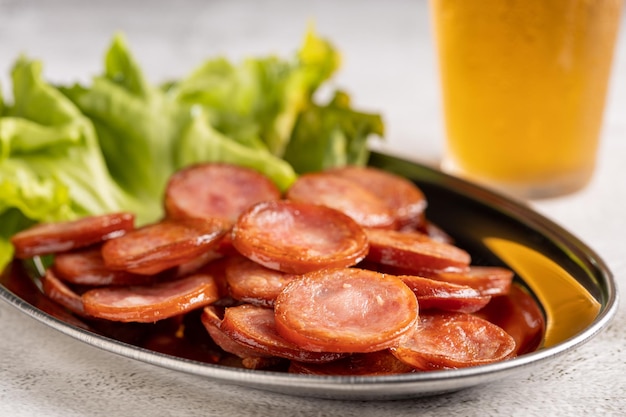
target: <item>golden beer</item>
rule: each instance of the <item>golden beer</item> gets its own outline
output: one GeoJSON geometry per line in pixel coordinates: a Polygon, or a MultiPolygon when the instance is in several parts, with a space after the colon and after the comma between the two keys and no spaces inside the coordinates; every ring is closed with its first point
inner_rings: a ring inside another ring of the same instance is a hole
{"type": "Polygon", "coordinates": [[[540,197],[571,192],[584,186],[590,179],[594,168],[615,41],[620,21],[622,0],[430,0],[438,51],[447,137],[447,148],[444,166],[461,175],[499,187],[523,197],[540,197]]]}

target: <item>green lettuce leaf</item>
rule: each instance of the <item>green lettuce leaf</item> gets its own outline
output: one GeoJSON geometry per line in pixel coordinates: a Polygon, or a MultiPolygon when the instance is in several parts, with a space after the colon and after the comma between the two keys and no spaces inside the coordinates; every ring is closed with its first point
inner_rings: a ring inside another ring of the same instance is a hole
{"type": "Polygon", "coordinates": [[[8,260],[13,253],[7,239],[14,233],[33,223],[67,220],[87,215],[115,211],[123,207],[141,214],[142,207],[136,199],[125,193],[109,175],[92,124],[75,105],[55,88],[44,81],[41,75],[41,62],[19,58],[12,71],[14,105],[5,109],[5,115],[0,118],[0,232],[1,248],[0,263],[8,260]]]}
{"type": "MultiPolygon", "coordinates": [[[[168,178],[175,169],[171,155],[176,145],[176,138],[190,120],[188,109],[180,107],[170,100],[158,89],[149,85],[141,70],[128,51],[125,41],[121,35],[116,35],[105,56],[104,74],[95,78],[89,87],[76,85],[68,89],[61,89],[74,103],[80,111],[91,119],[96,129],[98,139],[108,167],[112,176],[125,191],[141,199],[149,206],[158,206],[168,178]]],[[[156,216],[163,214],[158,210],[156,216]]]]}
{"type": "Polygon", "coordinates": [[[211,130],[210,119],[202,109],[180,100],[158,87],[149,85],[139,67],[131,55],[122,35],[117,35],[106,55],[104,76],[96,77],[90,87],[76,86],[62,90],[94,124],[107,165],[113,177],[125,191],[139,198],[147,205],[161,208],[163,193],[167,182],[172,173],[190,163],[206,161],[219,161],[251,166],[266,174],[284,189],[295,179],[295,174],[289,165],[280,159],[265,152],[259,152],[253,147],[248,147],[223,135],[204,134],[211,130]],[[208,124],[199,130],[198,123],[208,124]],[[280,170],[280,175],[272,174],[280,170]]]}
{"type": "Polygon", "coordinates": [[[366,145],[367,140],[370,135],[384,136],[384,125],[380,115],[360,112],[351,109],[349,96],[342,92],[336,92],[334,98],[327,104],[323,106],[313,105],[300,114],[285,152],[283,158],[293,166],[299,174],[348,165],[363,165],[367,163],[369,156],[369,151],[366,145]]]}
{"type": "Polygon", "coordinates": [[[192,122],[181,136],[178,148],[174,154],[176,165],[182,167],[203,161],[210,162],[224,162],[244,166],[262,172],[280,187],[284,191],[295,179],[294,169],[284,160],[277,158],[266,150],[246,147],[228,138],[213,128],[207,120],[208,116],[204,113],[199,113],[194,118],[192,122]]]}
{"type": "Polygon", "coordinates": [[[281,158],[287,146],[299,114],[311,105],[313,95],[320,85],[334,74],[339,65],[339,54],[328,42],[316,36],[312,28],[306,35],[302,47],[292,59],[284,60],[274,56],[245,60],[239,65],[235,65],[222,58],[207,61],[188,76],[176,83],[168,85],[169,91],[181,102],[202,106],[210,116],[210,123],[221,133],[249,147],[266,150],[281,158]]]}

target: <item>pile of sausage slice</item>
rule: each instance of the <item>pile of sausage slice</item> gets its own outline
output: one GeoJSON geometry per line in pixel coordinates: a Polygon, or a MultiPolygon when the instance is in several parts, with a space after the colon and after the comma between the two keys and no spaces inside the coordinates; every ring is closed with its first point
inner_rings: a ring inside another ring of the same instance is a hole
{"type": "Polygon", "coordinates": [[[509,293],[514,273],[502,267],[472,265],[470,255],[425,218],[426,199],[420,189],[406,179],[375,168],[352,166],[303,175],[283,194],[269,179],[251,169],[225,164],[197,164],[173,174],[164,193],[165,217],[156,223],[135,227],[133,213],[112,213],[61,223],[39,224],[12,237],[16,258],[55,255],[42,280],[45,295],[77,315],[95,320],[150,323],[200,310],[202,327],[222,350],[240,358],[243,366],[258,369],[286,361],[290,372],[313,374],[364,374],[400,373],[473,366],[508,359],[516,354],[516,340],[501,328],[476,314],[496,296],[509,293]]]}

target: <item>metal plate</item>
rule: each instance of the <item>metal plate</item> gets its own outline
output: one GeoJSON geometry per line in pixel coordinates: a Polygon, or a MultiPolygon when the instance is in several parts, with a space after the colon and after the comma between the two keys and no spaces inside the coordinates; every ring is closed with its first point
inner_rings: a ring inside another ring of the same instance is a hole
{"type": "Polygon", "coordinates": [[[617,311],[617,288],[611,273],[601,258],[572,234],[524,205],[472,184],[421,165],[373,152],[370,164],[411,179],[423,190],[428,199],[427,217],[454,237],[458,245],[470,252],[474,263],[506,265],[516,272],[516,279],[522,281],[537,298],[546,315],[546,333],[542,347],[535,351],[504,362],[470,368],[386,376],[326,377],[240,369],[197,362],[154,352],[93,333],[67,321],[58,320],[0,285],[0,297],[26,314],[59,331],[93,346],[116,354],[173,370],[192,374],[231,384],[301,396],[342,399],[379,400],[418,397],[453,391],[494,381],[539,366],[589,340],[606,327],[617,311]]]}

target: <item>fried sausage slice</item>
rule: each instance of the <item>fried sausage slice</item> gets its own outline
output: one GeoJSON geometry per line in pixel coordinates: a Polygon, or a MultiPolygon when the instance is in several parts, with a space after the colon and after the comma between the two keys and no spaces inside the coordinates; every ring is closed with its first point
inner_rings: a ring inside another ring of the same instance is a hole
{"type": "Polygon", "coordinates": [[[417,276],[407,275],[398,276],[416,295],[421,310],[434,309],[438,309],[448,311],[471,313],[478,311],[487,305],[491,299],[491,296],[482,294],[477,290],[468,286],[439,281],[417,276]]]}
{"type": "Polygon", "coordinates": [[[235,165],[220,163],[205,163],[191,166],[178,171],[172,175],[167,185],[165,195],[165,207],[167,215],[173,218],[219,218],[233,223],[243,211],[253,204],[263,201],[280,199],[281,194],[277,186],[262,174],[251,169],[235,165]]]}
{"type": "Polygon", "coordinates": [[[47,297],[61,305],[73,313],[83,317],[87,315],[85,312],[81,296],[75,292],[59,279],[51,268],[48,268],[41,280],[42,284],[42,290],[47,297]]]}
{"type": "Polygon", "coordinates": [[[493,266],[470,266],[468,269],[459,271],[442,271],[434,273],[431,278],[460,285],[466,285],[474,288],[484,295],[495,296],[508,294],[511,288],[514,274],[511,270],[506,268],[493,266]]]}
{"type": "Polygon", "coordinates": [[[335,168],[326,172],[354,181],[361,186],[366,188],[384,201],[391,211],[396,220],[398,227],[405,227],[410,226],[417,227],[423,224],[424,220],[424,212],[427,205],[427,201],[422,191],[412,182],[405,178],[377,168],[357,166],[352,165],[339,168],[335,168]]]}
{"type": "Polygon", "coordinates": [[[84,217],[77,220],[53,223],[44,223],[35,225],[14,235],[10,240],[15,249],[15,256],[21,259],[62,252],[84,247],[122,235],[134,228],[134,214],[122,212],[101,215],[84,217]]]}
{"type": "Polygon", "coordinates": [[[355,268],[337,268],[309,273],[289,283],[277,298],[275,306],[276,324],[279,333],[286,339],[306,350],[336,352],[373,352],[397,345],[400,339],[414,330],[418,315],[418,305],[415,294],[398,277],[355,268]]]}
{"type": "Polygon", "coordinates": [[[295,274],[300,274],[324,268],[352,266],[364,258],[368,250],[367,236],[361,227],[348,216],[329,207],[283,200],[258,203],[242,214],[233,228],[232,235],[232,245],[244,256],[268,268],[295,274]]]}
{"type": "Polygon", "coordinates": [[[470,265],[471,257],[467,252],[453,245],[436,241],[418,232],[403,232],[391,230],[366,229],[370,247],[367,259],[373,262],[404,269],[418,275],[433,271],[466,269],[470,265]]]}
{"type": "Polygon", "coordinates": [[[266,352],[261,352],[257,349],[250,348],[234,340],[222,330],[222,318],[219,317],[216,308],[212,306],[208,306],[203,309],[201,317],[201,322],[215,343],[226,352],[233,354],[241,358],[266,357],[271,357],[271,355],[266,352]]]}
{"type": "Polygon", "coordinates": [[[525,289],[518,285],[513,284],[510,289],[509,294],[500,296],[493,297],[491,302],[483,309],[476,313],[476,315],[497,325],[503,329],[515,339],[516,343],[515,355],[517,356],[534,351],[541,346],[545,332],[546,320],[543,312],[531,294],[525,289]]]}
{"type": "Polygon", "coordinates": [[[265,308],[248,304],[226,308],[221,326],[222,330],[234,340],[241,344],[259,352],[259,356],[263,354],[304,362],[312,362],[316,363],[332,361],[344,356],[336,353],[307,351],[284,339],[276,330],[274,313],[272,309],[265,308]]]}
{"type": "Polygon", "coordinates": [[[231,296],[235,299],[244,302],[265,307],[273,307],[276,297],[289,282],[294,279],[298,275],[289,274],[267,268],[242,256],[236,256],[230,258],[225,269],[225,275],[231,296]]]}
{"type": "Polygon", "coordinates": [[[340,211],[349,216],[363,227],[388,228],[396,228],[395,218],[390,207],[380,198],[368,189],[351,180],[324,172],[305,174],[299,177],[287,191],[286,198],[293,201],[324,205],[340,211]]]}
{"type": "Polygon", "coordinates": [[[115,270],[125,270],[133,273],[151,275],[196,259],[215,245],[228,229],[223,221],[215,219],[181,219],[177,220],[167,219],[134,230],[119,238],[107,241],[102,247],[102,256],[106,267],[115,270]]]}
{"type": "Polygon", "coordinates": [[[515,340],[501,328],[472,314],[438,312],[436,313],[422,313],[415,331],[412,336],[405,339],[397,346],[390,349],[397,358],[417,369],[426,371],[431,370],[461,368],[486,364],[511,358],[515,350],[515,340]]]}
{"type": "Polygon", "coordinates": [[[62,253],[55,255],[53,267],[55,274],[64,281],[74,284],[95,286],[118,285],[130,285],[147,284],[156,280],[157,276],[136,274],[121,270],[113,270],[105,266],[102,256],[100,246],[93,246],[73,251],[62,253]]]}
{"type": "Polygon", "coordinates": [[[94,317],[115,321],[126,322],[142,322],[149,323],[178,315],[211,304],[219,299],[218,289],[214,279],[211,275],[198,273],[178,280],[142,286],[114,287],[106,287],[90,290],[81,295],[85,312],[94,317]]]}

